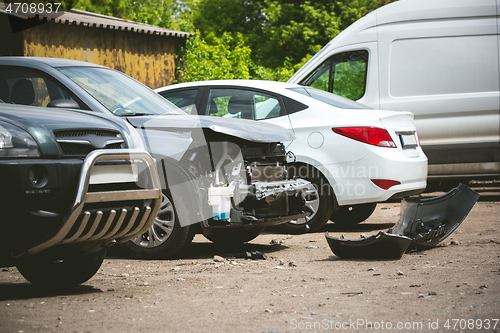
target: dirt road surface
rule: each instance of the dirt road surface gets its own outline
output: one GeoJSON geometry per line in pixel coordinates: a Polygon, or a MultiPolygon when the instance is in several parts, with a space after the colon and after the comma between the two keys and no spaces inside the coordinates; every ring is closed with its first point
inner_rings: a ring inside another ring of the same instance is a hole
{"type": "Polygon", "coordinates": [[[199,234],[182,259],[151,261],[125,259],[117,253],[107,258],[99,272],[84,285],[62,292],[40,290],[27,283],[15,268],[1,269],[0,274],[0,332],[331,332],[340,331],[365,332],[403,331],[412,332],[500,332],[500,188],[475,188],[483,195],[465,221],[444,243],[434,249],[405,255],[399,260],[346,260],[336,257],[328,247],[324,233],[356,239],[362,234],[368,236],[391,227],[398,219],[399,203],[381,203],[373,216],[354,230],[343,230],[330,223],[320,232],[290,236],[274,230],[267,231],[250,243],[238,248],[216,247],[199,234]],[[268,256],[267,261],[232,258],[236,253],[259,250],[268,256]]]}

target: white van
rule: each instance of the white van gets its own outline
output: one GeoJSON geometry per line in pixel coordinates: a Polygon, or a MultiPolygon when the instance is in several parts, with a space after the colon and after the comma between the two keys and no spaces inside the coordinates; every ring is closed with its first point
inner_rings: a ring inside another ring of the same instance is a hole
{"type": "Polygon", "coordinates": [[[412,111],[415,116],[415,121],[423,149],[429,160],[429,181],[457,180],[500,177],[500,91],[499,60],[500,0],[401,0],[382,7],[357,21],[332,40],[300,69],[288,82],[311,86],[341,95],[377,109],[412,111]]]}

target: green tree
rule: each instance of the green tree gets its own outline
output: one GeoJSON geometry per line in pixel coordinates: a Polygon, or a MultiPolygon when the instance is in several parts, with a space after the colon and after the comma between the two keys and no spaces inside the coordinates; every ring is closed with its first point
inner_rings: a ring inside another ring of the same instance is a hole
{"type": "Polygon", "coordinates": [[[273,69],[281,68],[288,60],[289,64],[298,64],[307,59],[344,29],[367,13],[393,0],[318,0],[312,1],[280,0],[198,0],[193,9],[193,23],[196,29],[200,30],[201,37],[205,38],[212,33],[220,37],[222,33],[241,33],[245,42],[252,50],[252,58],[257,66],[273,69]]]}
{"type": "Polygon", "coordinates": [[[96,13],[120,18],[167,28],[173,25],[173,17],[172,12],[174,12],[176,4],[176,0],[144,0],[140,1],[134,0],[78,0],[80,1],[71,0],[73,3],[72,7],[76,9],[84,10],[96,13]]]}
{"type": "Polygon", "coordinates": [[[179,77],[180,81],[184,82],[215,79],[250,79],[249,69],[251,65],[250,52],[249,47],[244,45],[241,34],[236,34],[234,38],[230,33],[224,33],[221,38],[216,37],[212,35],[207,36],[211,43],[208,43],[202,38],[189,38],[178,66],[179,77]]]}
{"type": "Polygon", "coordinates": [[[129,20],[161,27],[168,28],[172,25],[173,21],[171,14],[173,7],[173,1],[166,1],[148,0],[144,1],[126,0],[125,5],[126,11],[122,18],[129,20]]]}
{"type": "Polygon", "coordinates": [[[76,9],[84,10],[100,14],[122,18],[127,14],[126,7],[126,1],[122,0],[79,0],[74,7],[76,9]]]}

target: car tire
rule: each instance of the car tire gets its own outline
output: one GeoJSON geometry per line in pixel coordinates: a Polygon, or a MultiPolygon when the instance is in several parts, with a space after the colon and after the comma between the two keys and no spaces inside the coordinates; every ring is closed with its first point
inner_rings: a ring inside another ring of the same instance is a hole
{"type": "Polygon", "coordinates": [[[191,230],[191,226],[182,227],[179,222],[176,210],[187,209],[182,201],[178,202],[174,205],[169,192],[164,190],[161,206],[153,225],[143,234],[121,245],[124,251],[132,257],[142,259],[168,259],[177,257],[180,252],[192,242],[194,234],[191,230]]]}
{"type": "MultiPolygon", "coordinates": [[[[306,217],[282,224],[279,226],[282,231],[292,234],[299,234],[307,232],[312,232],[317,230],[324,226],[328,221],[333,211],[333,190],[332,188],[326,179],[317,169],[307,168],[307,174],[302,174],[302,172],[296,172],[295,168],[290,168],[289,170],[291,177],[296,176],[312,183],[315,188],[303,193],[303,196],[306,202],[306,209],[312,213],[306,217]]],[[[306,168],[304,166],[300,168],[306,168]]]]}
{"type": "Polygon", "coordinates": [[[92,278],[102,265],[106,254],[106,249],[101,250],[84,256],[78,256],[60,260],[55,260],[37,256],[24,259],[17,264],[18,271],[31,283],[38,286],[53,288],[59,288],[76,286],[92,278]]]}
{"type": "Polygon", "coordinates": [[[341,206],[339,210],[335,210],[329,219],[337,225],[345,226],[354,225],[358,224],[364,221],[372,215],[378,203],[367,203],[365,204],[361,204],[341,206]]]}
{"type": "Polygon", "coordinates": [[[260,235],[265,228],[266,227],[255,227],[250,229],[234,228],[213,228],[210,230],[210,234],[204,232],[204,236],[209,240],[215,244],[220,245],[239,245],[250,241],[254,239],[260,235]]]}

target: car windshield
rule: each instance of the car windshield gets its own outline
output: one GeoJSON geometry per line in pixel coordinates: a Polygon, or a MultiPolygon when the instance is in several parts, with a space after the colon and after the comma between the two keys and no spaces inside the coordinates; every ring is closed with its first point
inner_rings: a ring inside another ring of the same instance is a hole
{"type": "Polygon", "coordinates": [[[290,90],[299,93],[303,95],[308,96],[338,108],[347,109],[371,109],[371,108],[362,104],[348,99],[341,96],[318,89],[310,87],[298,87],[296,88],[287,88],[290,90]]]}
{"type": "Polygon", "coordinates": [[[68,77],[85,90],[104,106],[113,113],[120,116],[151,115],[176,114],[184,114],[186,113],[150,89],[131,78],[117,71],[105,68],[85,67],[63,67],[58,70],[68,77]]]}

